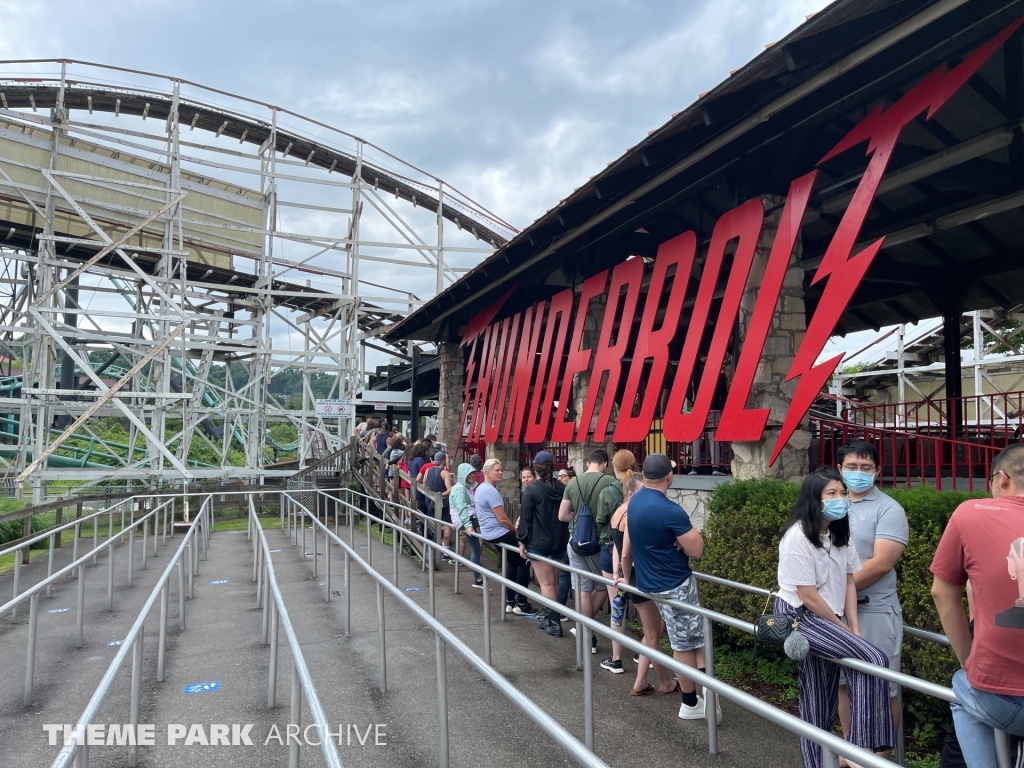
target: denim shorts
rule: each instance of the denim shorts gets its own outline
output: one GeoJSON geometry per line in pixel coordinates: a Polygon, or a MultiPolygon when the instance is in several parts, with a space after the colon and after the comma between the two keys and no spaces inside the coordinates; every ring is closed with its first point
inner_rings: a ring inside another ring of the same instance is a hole
{"type": "Polygon", "coordinates": [[[613,567],[613,543],[608,542],[601,545],[600,556],[600,568],[603,573],[612,573],[613,567]]]}

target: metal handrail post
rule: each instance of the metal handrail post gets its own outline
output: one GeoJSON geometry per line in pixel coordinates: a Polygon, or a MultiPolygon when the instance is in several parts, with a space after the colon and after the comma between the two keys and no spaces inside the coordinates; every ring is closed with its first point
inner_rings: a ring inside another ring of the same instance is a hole
{"type": "MultiPolygon", "coordinates": [[[[297,512],[297,520],[301,530],[301,542],[300,555],[302,560],[305,560],[306,553],[305,549],[306,543],[306,522],[305,518],[306,514],[304,507],[301,512],[297,512]]],[[[315,567],[315,560],[314,562],[314,569],[315,567]]]]}
{"type": "Polygon", "coordinates": [[[379,682],[381,693],[387,693],[386,645],[385,621],[383,591],[382,587],[378,581],[376,588],[378,623],[379,659],[379,682]]]}
{"type": "MultiPolygon", "coordinates": [[[[582,637],[581,623],[577,620],[575,633],[576,645],[577,669],[582,669],[584,665],[584,651],[582,637]]],[[[581,595],[581,580],[577,575],[573,574],[575,605],[575,612],[582,614],[581,595]]],[[[587,647],[586,651],[591,650],[587,647]]]]}
{"type": "Polygon", "coordinates": [[[896,754],[897,762],[900,766],[905,764],[905,737],[904,724],[905,716],[903,690],[902,685],[897,685],[897,700],[900,717],[900,721],[896,731],[897,740],[896,749],[896,754]]]}
{"type": "Polygon", "coordinates": [[[169,580],[164,583],[161,595],[159,622],[158,652],[157,665],[157,674],[156,678],[158,682],[163,682],[165,675],[165,668],[166,646],[169,600],[169,580]]]}
{"type": "MultiPolygon", "coordinates": [[[[324,550],[325,564],[325,601],[331,602],[331,557],[329,537],[325,531],[325,546],[324,550]]],[[[316,535],[316,530],[313,533],[315,541],[316,535]]]]}
{"type": "Polygon", "coordinates": [[[178,571],[179,625],[179,631],[185,631],[185,587],[184,564],[183,556],[180,556],[177,561],[178,571]]]}
{"type": "MultiPolygon", "coordinates": [[[[453,587],[453,594],[460,594],[459,588],[460,584],[460,575],[461,563],[457,560],[455,560],[454,568],[453,587]]],[[[461,529],[455,529],[453,537],[453,552],[457,553],[459,550],[459,546],[461,533],[461,529]]]]}
{"type": "Polygon", "coordinates": [[[429,609],[431,617],[436,617],[435,604],[435,577],[434,552],[433,548],[427,548],[424,553],[427,557],[428,563],[428,578],[429,600],[429,609]]]}
{"type": "MultiPolygon", "coordinates": [[[[593,665],[590,659],[586,659],[583,665],[584,699],[584,716],[585,736],[584,743],[588,749],[593,750],[594,746],[594,716],[593,665]]],[[[591,641],[591,631],[588,625],[583,624],[581,633],[582,641],[585,648],[589,648],[591,641]]]]}
{"type": "Polygon", "coordinates": [[[289,748],[289,768],[299,768],[299,756],[300,742],[297,734],[301,728],[301,704],[302,694],[298,666],[293,659],[289,724],[290,726],[294,725],[296,729],[296,735],[293,741],[289,726],[288,740],[289,748]]]}
{"type": "Polygon", "coordinates": [[[39,601],[40,597],[38,591],[30,597],[29,620],[29,629],[27,647],[27,656],[24,689],[24,706],[31,706],[33,702],[33,685],[38,617],[39,601]]]}
{"type": "Polygon", "coordinates": [[[439,747],[439,768],[449,768],[449,742],[447,682],[446,661],[446,645],[439,635],[435,633],[435,646],[437,673],[439,730],[438,729],[439,747]]]}
{"type": "Polygon", "coordinates": [[[268,676],[268,708],[274,708],[276,705],[276,694],[277,672],[279,641],[279,625],[280,623],[275,600],[270,600],[272,613],[270,635],[270,654],[268,676]]]}
{"type": "Polygon", "coordinates": [[[262,610],[262,644],[267,645],[269,641],[269,605],[272,601],[268,599],[269,595],[269,591],[266,587],[268,579],[268,571],[265,558],[264,557],[263,572],[263,582],[265,586],[264,590],[262,610]]]}
{"type": "Polygon", "coordinates": [[[72,562],[77,561],[78,557],[80,533],[80,523],[75,525],[74,533],[72,553],[72,562]]]}
{"type": "Polygon", "coordinates": [[[312,546],[313,570],[314,579],[318,577],[318,571],[317,558],[318,554],[317,537],[315,529],[311,532],[312,546]]]}
{"type": "Polygon", "coordinates": [[[481,572],[483,585],[482,591],[483,593],[483,621],[484,643],[484,659],[488,665],[491,665],[491,641],[490,618],[490,608],[488,578],[486,570],[481,572]]]}
{"type": "Polygon", "coordinates": [[[108,556],[107,585],[108,611],[114,611],[114,594],[113,590],[114,570],[114,557],[116,545],[108,536],[108,556]]]}
{"type": "Polygon", "coordinates": [[[85,563],[78,566],[77,576],[78,578],[77,609],[77,632],[76,647],[81,648],[84,643],[84,629],[85,583],[85,563]]]}
{"type": "MultiPolygon", "coordinates": [[[[717,694],[713,690],[705,688],[704,692],[705,706],[707,715],[709,751],[712,754],[719,754],[719,745],[717,715],[717,694]]],[[[715,677],[715,669],[713,635],[713,623],[709,616],[702,617],[705,642],[704,648],[705,656],[705,670],[707,675],[715,677]]]]}
{"type": "MultiPolygon", "coordinates": [[[[130,719],[131,733],[137,734],[138,730],[141,699],[141,688],[143,669],[143,649],[144,625],[140,629],[133,644],[133,655],[130,700],[130,719]]],[[[129,740],[128,756],[128,764],[130,768],[135,768],[138,764],[139,749],[137,744],[131,744],[138,739],[129,740]]]]}
{"type": "Polygon", "coordinates": [[[344,635],[347,637],[351,635],[351,568],[350,557],[347,549],[344,554],[344,582],[345,588],[344,635]]]}
{"type": "MultiPolygon", "coordinates": [[[[13,592],[12,599],[16,599],[19,595],[20,591],[21,561],[22,560],[20,551],[15,551],[13,583],[13,592]]],[[[18,608],[16,604],[11,611],[11,622],[17,622],[18,608]]]]}
{"type": "Polygon", "coordinates": [[[399,543],[400,539],[399,530],[397,526],[392,530],[393,542],[393,580],[395,585],[398,586],[399,580],[399,543]]]}
{"type": "Polygon", "coordinates": [[[134,535],[135,530],[133,526],[128,533],[128,556],[127,560],[128,568],[128,586],[133,586],[134,551],[134,544],[135,540],[134,535]]]}
{"type": "MultiPolygon", "coordinates": [[[[508,588],[504,586],[499,593],[503,599],[499,601],[499,622],[506,622],[506,616],[507,596],[508,588]]],[[[507,573],[507,550],[500,548],[501,556],[500,561],[500,576],[505,577],[507,573]]],[[[481,547],[483,543],[481,540],[481,547]]]]}
{"type": "MultiPolygon", "coordinates": [[[[52,575],[54,562],[56,541],[55,540],[55,535],[52,533],[49,537],[49,545],[47,571],[47,578],[52,575]]],[[[47,585],[46,590],[46,598],[52,598],[52,583],[47,585]]]]}
{"type": "Polygon", "coordinates": [[[93,566],[97,565],[98,561],[98,515],[93,517],[93,537],[92,541],[93,559],[93,566]]]}
{"type": "Polygon", "coordinates": [[[194,599],[194,557],[196,549],[195,544],[196,544],[194,536],[189,539],[187,546],[189,566],[188,569],[188,595],[189,599],[194,599]]]}

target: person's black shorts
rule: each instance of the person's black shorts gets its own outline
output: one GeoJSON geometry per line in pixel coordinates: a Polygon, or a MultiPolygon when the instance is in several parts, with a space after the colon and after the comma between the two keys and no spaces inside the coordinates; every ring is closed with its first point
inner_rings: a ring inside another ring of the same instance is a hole
{"type": "Polygon", "coordinates": [[[450,505],[448,502],[447,497],[442,506],[441,514],[440,519],[445,523],[452,524],[450,505]]]}

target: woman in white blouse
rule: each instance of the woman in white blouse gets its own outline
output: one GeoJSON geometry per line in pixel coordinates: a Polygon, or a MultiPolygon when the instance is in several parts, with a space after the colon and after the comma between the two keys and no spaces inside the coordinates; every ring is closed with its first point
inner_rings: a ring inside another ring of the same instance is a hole
{"type": "MultiPolygon", "coordinates": [[[[799,662],[800,715],[805,721],[830,732],[837,717],[839,666],[829,659],[850,657],[888,668],[887,656],[858,635],[856,586],[852,575],[862,567],[850,536],[848,494],[840,473],[824,467],[806,477],[779,544],[778,593],[774,611],[799,619],[799,631],[808,639],[812,653],[799,662]]],[[[846,668],[851,702],[850,742],[878,753],[890,750],[896,742],[889,701],[887,681],[846,668]]],[[[821,747],[803,738],[800,746],[805,768],[822,768],[821,747]]]]}

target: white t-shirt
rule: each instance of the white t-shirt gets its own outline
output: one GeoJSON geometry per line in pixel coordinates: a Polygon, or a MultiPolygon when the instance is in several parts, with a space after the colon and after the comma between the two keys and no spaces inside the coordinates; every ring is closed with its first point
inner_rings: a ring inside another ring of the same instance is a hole
{"type": "Polygon", "coordinates": [[[847,575],[860,570],[862,566],[854,546],[832,547],[830,532],[821,536],[822,547],[816,549],[806,537],[800,524],[790,526],[779,543],[779,564],[778,568],[779,596],[793,607],[799,607],[803,604],[796,591],[797,586],[814,586],[833,612],[841,617],[845,611],[847,575]]]}

